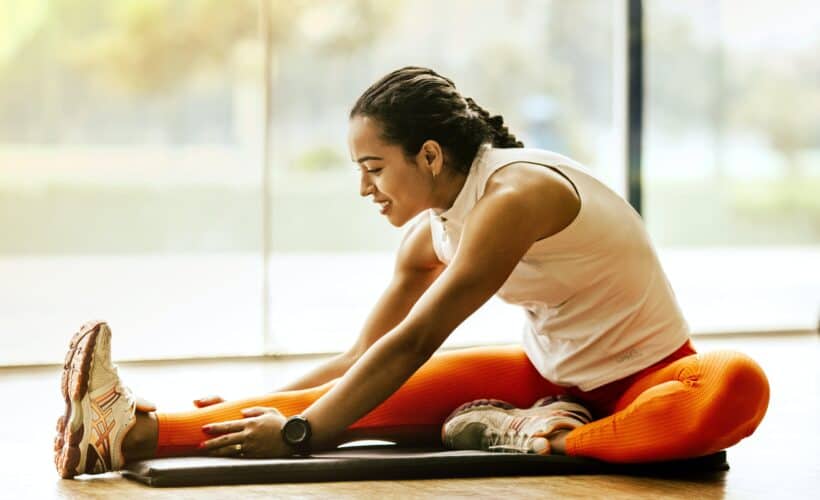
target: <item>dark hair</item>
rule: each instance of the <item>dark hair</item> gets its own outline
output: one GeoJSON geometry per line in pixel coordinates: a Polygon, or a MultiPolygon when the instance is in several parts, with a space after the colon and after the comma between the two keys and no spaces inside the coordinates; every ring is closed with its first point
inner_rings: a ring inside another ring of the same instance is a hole
{"type": "Polygon", "coordinates": [[[452,167],[466,174],[481,144],[490,141],[495,148],[520,148],[525,146],[505,127],[502,115],[492,116],[469,97],[465,98],[457,90],[453,82],[428,68],[408,66],[391,72],[369,87],[358,99],[351,110],[350,117],[365,116],[373,118],[382,126],[382,138],[387,142],[400,145],[408,157],[416,156],[425,140],[434,140],[438,142],[452,161],[452,167]]]}

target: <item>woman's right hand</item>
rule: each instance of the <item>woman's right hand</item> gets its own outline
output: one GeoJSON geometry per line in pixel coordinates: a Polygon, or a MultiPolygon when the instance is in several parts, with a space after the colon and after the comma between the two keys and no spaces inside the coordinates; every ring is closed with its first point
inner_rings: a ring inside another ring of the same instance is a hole
{"type": "Polygon", "coordinates": [[[224,400],[218,396],[213,395],[200,398],[193,401],[194,405],[198,408],[202,408],[217,404],[224,402],[224,400]]]}

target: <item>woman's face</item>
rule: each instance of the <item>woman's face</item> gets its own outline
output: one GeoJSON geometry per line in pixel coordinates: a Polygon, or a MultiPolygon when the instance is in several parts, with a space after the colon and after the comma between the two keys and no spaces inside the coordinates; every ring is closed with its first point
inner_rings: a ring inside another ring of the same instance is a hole
{"type": "Polygon", "coordinates": [[[408,160],[400,146],[386,143],[380,138],[380,125],[370,117],[357,116],[350,120],[349,139],[349,146],[352,161],[358,164],[360,171],[360,193],[362,197],[371,195],[381,214],[385,216],[392,225],[400,227],[424,210],[433,206],[433,171],[438,174],[441,168],[442,158],[425,154],[427,142],[413,162],[408,160]]]}

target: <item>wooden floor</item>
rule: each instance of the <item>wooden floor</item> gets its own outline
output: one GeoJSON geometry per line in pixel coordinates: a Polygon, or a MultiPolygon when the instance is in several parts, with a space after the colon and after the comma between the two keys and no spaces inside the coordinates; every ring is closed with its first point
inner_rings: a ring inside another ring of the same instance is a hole
{"type": "MultiPolygon", "coordinates": [[[[817,335],[765,336],[745,337],[697,338],[695,344],[700,351],[728,348],[744,351],[757,359],[768,373],[773,391],[769,411],[755,435],[729,450],[730,471],[698,480],[679,480],[602,476],[520,477],[436,480],[380,481],[153,489],[112,474],[78,480],[60,480],[54,471],[51,451],[54,423],[61,410],[58,368],[0,368],[0,401],[4,402],[0,425],[2,483],[0,498],[210,498],[299,497],[303,498],[418,497],[499,497],[518,498],[526,496],[573,498],[728,498],[751,499],[786,498],[791,499],[816,498],[820,489],[820,453],[818,400],[820,391],[820,343],[817,335]]],[[[317,361],[304,359],[288,361],[226,361],[128,364],[119,368],[124,379],[133,389],[167,410],[186,408],[193,397],[216,393],[232,399],[274,389],[317,361]]],[[[117,358],[115,335],[114,354],[117,358]]]]}

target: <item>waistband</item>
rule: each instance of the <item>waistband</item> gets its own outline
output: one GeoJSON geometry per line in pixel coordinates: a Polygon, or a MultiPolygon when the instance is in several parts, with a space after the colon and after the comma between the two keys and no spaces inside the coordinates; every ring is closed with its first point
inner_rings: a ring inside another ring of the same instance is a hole
{"type": "Polygon", "coordinates": [[[576,387],[567,388],[567,394],[577,398],[584,403],[593,413],[596,419],[611,414],[616,403],[621,396],[637,379],[661,369],[677,360],[697,353],[689,338],[684,344],[671,354],[654,364],[635,373],[597,388],[590,391],[583,391],[576,387]]]}

